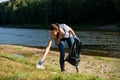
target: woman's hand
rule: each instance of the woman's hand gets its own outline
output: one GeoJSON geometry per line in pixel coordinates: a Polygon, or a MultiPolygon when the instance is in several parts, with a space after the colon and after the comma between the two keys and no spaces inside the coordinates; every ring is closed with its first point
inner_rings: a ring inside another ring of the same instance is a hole
{"type": "Polygon", "coordinates": [[[38,64],[37,63],[36,67],[42,70],[45,70],[45,67],[43,65],[43,61],[41,59],[38,64]]]}
{"type": "Polygon", "coordinates": [[[44,61],[42,60],[40,60],[38,64],[42,65],[44,61]]]}

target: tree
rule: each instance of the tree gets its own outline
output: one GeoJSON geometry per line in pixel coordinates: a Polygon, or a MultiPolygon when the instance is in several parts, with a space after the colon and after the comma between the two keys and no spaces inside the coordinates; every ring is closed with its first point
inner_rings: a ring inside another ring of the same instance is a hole
{"type": "Polygon", "coordinates": [[[10,0],[7,2],[0,3],[0,24],[36,24],[48,24],[57,22],[60,23],[65,23],[73,25],[88,24],[107,24],[116,23],[120,21],[120,0],[10,0]]]}

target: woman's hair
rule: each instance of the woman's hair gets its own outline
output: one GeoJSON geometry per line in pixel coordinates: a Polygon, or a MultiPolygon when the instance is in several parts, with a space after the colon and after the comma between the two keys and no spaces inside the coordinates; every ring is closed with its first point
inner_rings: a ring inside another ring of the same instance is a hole
{"type": "Polygon", "coordinates": [[[60,31],[60,27],[58,23],[54,23],[56,24],[51,24],[50,26],[50,30],[56,30],[57,32],[56,38],[56,42],[60,41],[60,40],[62,36],[62,32],[60,31]]]}
{"type": "Polygon", "coordinates": [[[56,24],[55,24],[51,24],[49,30],[56,30],[57,32],[58,28],[56,24]]]}

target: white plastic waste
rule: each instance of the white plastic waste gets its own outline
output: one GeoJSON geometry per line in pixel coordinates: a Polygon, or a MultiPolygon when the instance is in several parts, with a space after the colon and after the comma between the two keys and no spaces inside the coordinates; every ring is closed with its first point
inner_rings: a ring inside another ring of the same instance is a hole
{"type": "Polygon", "coordinates": [[[38,69],[45,70],[45,67],[42,65],[37,64],[36,66],[38,69]]]}

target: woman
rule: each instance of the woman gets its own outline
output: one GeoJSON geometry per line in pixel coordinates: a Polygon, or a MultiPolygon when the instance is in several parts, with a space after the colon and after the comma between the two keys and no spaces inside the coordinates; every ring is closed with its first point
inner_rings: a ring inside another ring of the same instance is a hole
{"type": "Polygon", "coordinates": [[[42,61],[41,59],[37,65],[37,68],[44,69],[44,67],[42,65],[44,60],[50,49],[52,42],[53,38],[55,41],[57,46],[58,46],[60,53],[60,65],[61,71],[65,71],[64,67],[64,63],[65,49],[64,50],[65,46],[65,43],[66,41],[69,47],[69,50],[74,42],[74,39],[76,36],[75,32],[67,25],[65,24],[60,24],[56,23],[58,24],[51,24],[50,27],[50,36],[51,36],[49,40],[48,39],[48,44],[45,50],[44,55],[42,59],[42,61]]]}

